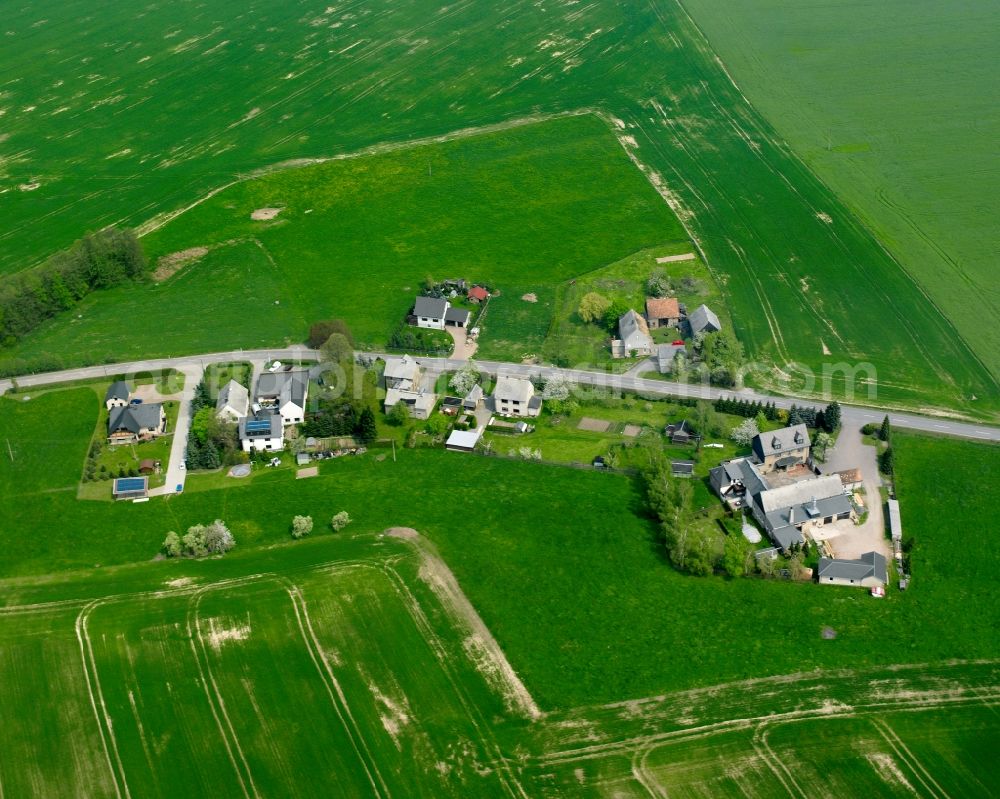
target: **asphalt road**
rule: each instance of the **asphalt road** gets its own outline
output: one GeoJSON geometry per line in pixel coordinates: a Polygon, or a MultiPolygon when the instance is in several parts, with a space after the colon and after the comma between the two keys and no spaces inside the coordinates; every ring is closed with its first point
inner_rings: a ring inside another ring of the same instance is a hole
{"type": "MultiPolygon", "coordinates": [[[[530,378],[560,376],[569,382],[656,395],[700,398],[712,400],[722,396],[735,396],[753,401],[774,402],[777,407],[787,408],[794,404],[821,405],[813,398],[778,397],[749,390],[734,391],[696,384],[686,384],[626,375],[613,375],[595,371],[476,360],[483,372],[495,377],[498,372],[530,378]]],[[[80,380],[98,380],[117,375],[171,368],[186,372],[196,370],[199,375],[208,364],[237,361],[286,360],[319,360],[319,351],[299,347],[241,350],[145,360],[109,365],[88,367],[17,377],[16,381],[21,391],[33,387],[80,380]]],[[[942,418],[842,403],[843,422],[860,426],[868,422],[879,423],[888,411],[893,427],[949,436],[996,442],[1000,442],[1000,428],[942,418]]],[[[441,372],[461,368],[465,362],[439,358],[417,358],[419,362],[430,371],[441,372]]],[[[12,388],[11,379],[0,380],[0,394],[12,388]]],[[[384,357],[383,353],[359,353],[371,357],[384,357]]],[[[185,393],[194,387],[190,380],[186,380],[185,393]]]]}

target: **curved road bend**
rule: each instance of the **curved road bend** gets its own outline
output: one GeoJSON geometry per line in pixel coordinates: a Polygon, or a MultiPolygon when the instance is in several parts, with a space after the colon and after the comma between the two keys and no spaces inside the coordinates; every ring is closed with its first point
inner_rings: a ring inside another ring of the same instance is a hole
{"type": "MultiPolygon", "coordinates": [[[[185,398],[193,389],[205,367],[210,364],[237,361],[262,361],[274,358],[285,360],[319,360],[318,351],[300,347],[228,351],[180,357],[161,358],[22,376],[16,379],[20,389],[72,381],[102,379],[116,375],[171,368],[186,373],[185,398]]],[[[482,371],[494,377],[498,372],[525,377],[559,376],[571,382],[592,386],[623,389],[657,395],[686,397],[713,400],[722,396],[735,396],[753,401],[774,402],[777,407],[788,408],[794,403],[818,404],[816,399],[772,396],[747,389],[738,391],[593,371],[491,361],[476,361],[482,371]]],[[[879,423],[888,411],[893,426],[901,428],[949,436],[996,442],[1000,442],[1000,428],[985,425],[842,403],[842,418],[845,424],[860,426],[868,422],[879,423]]],[[[441,372],[461,368],[466,362],[439,358],[417,358],[427,370],[441,372]]],[[[172,450],[169,477],[175,478],[180,475],[174,463],[175,454],[172,450]]],[[[11,379],[0,380],[0,394],[12,388],[11,379]]],[[[371,357],[386,357],[385,353],[358,353],[371,357]]],[[[179,418],[175,436],[182,432],[179,418]]]]}

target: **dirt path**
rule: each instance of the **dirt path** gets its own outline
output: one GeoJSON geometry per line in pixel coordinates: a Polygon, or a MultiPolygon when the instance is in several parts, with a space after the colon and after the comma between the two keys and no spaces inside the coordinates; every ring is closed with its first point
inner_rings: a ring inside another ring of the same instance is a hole
{"type": "Polygon", "coordinates": [[[423,557],[418,575],[432,590],[444,606],[455,619],[464,623],[470,633],[464,644],[467,654],[489,683],[501,693],[510,711],[534,720],[541,718],[542,712],[510,664],[498,643],[462,590],[450,569],[437,553],[432,543],[411,528],[390,528],[385,535],[410,541],[423,557]]]}

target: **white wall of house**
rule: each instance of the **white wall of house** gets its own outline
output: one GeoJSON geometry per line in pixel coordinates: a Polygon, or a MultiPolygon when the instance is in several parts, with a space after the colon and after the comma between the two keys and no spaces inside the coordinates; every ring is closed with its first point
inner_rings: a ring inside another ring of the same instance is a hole
{"type": "Polygon", "coordinates": [[[111,409],[117,407],[122,407],[126,406],[130,402],[126,399],[118,398],[111,398],[106,401],[106,409],[110,410],[111,409]]]}
{"type": "Polygon", "coordinates": [[[423,328],[443,330],[445,327],[445,322],[443,318],[421,317],[417,317],[417,326],[423,328]]]}
{"type": "Polygon", "coordinates": [[[288,426],[288,425],[300,423],[304,421],[304,409],[294,403],[289,401],[278,410],[282,418],[283,425],[288,426]]]}
{"type": "Polygon", "coordinates": [[[250,452],[255,450],[260,451],[281,451],[284,447],[283,436],[276,438],[243,438],[241,441],[243,451],[250,452]]]}

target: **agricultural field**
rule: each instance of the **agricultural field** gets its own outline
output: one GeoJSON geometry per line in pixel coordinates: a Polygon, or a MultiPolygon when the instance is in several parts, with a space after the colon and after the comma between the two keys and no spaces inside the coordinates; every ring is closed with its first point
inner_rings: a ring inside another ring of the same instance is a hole
{"type": "Polygon", "coordinates": [[[991,209],[1000,193],[998,172],[983,168],[1000,136],[996,83],[995,42],[990,21],[997,10],[989,0],[977,0],[949,5],[946,15],[934,0],[900,0],[852,5],[776,0],[721,3],[710,0],[684,0],[684,4],[751,101],[814,172],[858,215],[923,288],[995,376],[1000,368],[1000,332],[995,324],[983,325],[983,320],[1000,318],[1000,301],[995,282],[995,258],[1000,239],[991,209]]]}
{"type": "MultiPolygon", "coordinates": [[[[485,282],[549,324],[552,307],[519,299],[527,291],[551,292],[553,286],[632,252],[686,235],[675,216],[637,170],[602,122],[586,115],[415,149],[408,149],[283,171],[234,185],[144,239],[153,261],[179,253],[201,253],[163,281],[90,295],[73,317],[58,318],[10,354],[27,359],[42,357],[65,362],[179,354],[303,341],[310,322],[331,317],[347,321],[360,347],[383,349],[391,332],[404,320],[425,277],[460,277],[485,282]],[[125,342],[113,320],[124,303],[145,321],[125,342]],[[281,208],[274,220],[252,220],[252,213],[259,208],[281,208]]],[[[518,322],[504,314],[505,307],[490,309],[487,341],[497,339],[495,354],[510,340],[523,348],[518,322]]]]}
{"type": "MultiPolygon", "coordinates": [[[[456,135],[471,128],[491,130],[567,112],[596,112],[685,225],[719,282],[736,331],[753,357],[781,365],[864,364],[858,397],[990,417],[997,412],[997,369],[978,360],[954,327],[830,188],[821,184],[732,83],[709,44],[678,3],[658,0],[645,5],[494,4],[481,1],[440,9],[420,0],[353,9],[330,6],[315,11],[304,3],[176,4],[95,12],[91,5],[47,2],[17,9],[5,22],[12,75],[1,87],[5,129],[0,156],[5,221],[3,265],[7,272],[25,267],[89,229],[113,222],[141,226],[155,254],[170,229],[197,231],[199,210],[168,220],[214,190],[278,166],[352,154],[392,151],[401,144],[456,135]],[[877,396],[869,395],[877,371],[877,396]]],[[[243,245],[238,259],[257,268],[221,267],[231,291],[213,298],[212,311],[241,318],[211,329],[248,331],[244,344],[300,338],[310,310],[279,292],[309,285],[315,263],[335,258],[337,236],[305,236],[287,271],[267,272],[267,253],[243,245]]],[[[55,334],[62,320],[6,354],[27,368],[47,354],[68,354],[70,336],[55,334]]],[[[566,254],[582,244],[564,228],[542,232],[527,224],[507,245],[523,256],[538,239],[566,254]]],[[[371,220],[353,257],[367,269],[381,248],[380,226],[371,220]]],[[[499,198],[539,184],[537,176],[487,182],[499,198]]],[[[564,180],[555,164],[543,185],[578,188],[586,173],[564,180]]],[[[408,168],[431,184],[438,173],[430,156],[408,168]]],[[[542,281],[528,268],[510,280],[519,291],[542,281]]],[[[94,330],[83,325],[94,358],[105,355],[94,330]]],[[[330,295],[358,299],[358,288],[348,280],[330,295]]],[[[137,335],[147,344],[159,333],[183,341],[175,327],[137,335]]],[[[162,301],[156,317],[168,328],[174,304],[162,301]]],[[[596,260],[592,269],[642,248],[634,246],[596,260]]],[[[839,372],[830,379],[834,389],[850,393],[850,381],[839,372]]],[[[537,349],[503,335],[507,352],[537,349]]],[[[458,214],[469,193],[458,191],[447,215],[458,214]]],[[[479,238],[457,242],[465,259],[479,238]]],[[[762,379],[769,384],[786,380],[777,372],[762,379]]],[[[337,304],[314,298],[326,312],[337,304]]],[[[379,192],[363,201],[378,208],[379,192]]],[[[604,214],[624,209],[604,202],[604,214]]],[[[518,329],[539,329],[519,318],[518,329]]],[[[283,236],[278,216],[272,235],[283,236]]]]}

